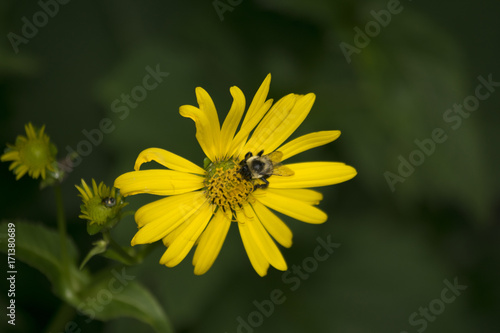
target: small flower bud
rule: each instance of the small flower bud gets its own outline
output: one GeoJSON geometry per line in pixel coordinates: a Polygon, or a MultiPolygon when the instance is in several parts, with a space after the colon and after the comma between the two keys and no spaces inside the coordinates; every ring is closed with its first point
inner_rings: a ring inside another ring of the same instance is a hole
{"type": "Polygon", "coordinates": [[[36,179],[40,176],[45,180],[47,172],[52,173],[56,172],[54,165],[57,149],[50,141],[49,136],[44,133],[45,125],[39,129],[34,127],[31,123],[25,125],[26,136],[20,135],[17,137],[14,145],[8,144],[3,155],[0,158],[1,162],[12,161],[9,170],[13,170],[17,180],[27,173],[31,177],[36,179]]]}
{"type": "Polygon", "coordinates": [[[108,187],[102,181],[98,186],[94,179],[92,179],[92,188],[89,187],[83,179],[81,181],[81,186],[75,185],[79,192],[83,202],[81,206],[81,213],[80,218],[87,220],[89,233],[93,235],[105,227],[110,228],[119,220],[121,209],[128,204],[124,200],[117,189],[108,187]]]}

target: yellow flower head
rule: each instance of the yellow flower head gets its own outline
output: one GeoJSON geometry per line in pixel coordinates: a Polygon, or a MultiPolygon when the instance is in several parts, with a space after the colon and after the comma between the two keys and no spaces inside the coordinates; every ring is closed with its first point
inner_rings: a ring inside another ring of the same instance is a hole
{"type": "Polygon", "coordinates": [[[316,206],[322,198],[322,194],[307,188],[336,184],[353,178],[356,174],[355,169],[342,163],[334,162],[312,162],[281,165],[283,161],[299,153],[328,143],[339,137],[341,131],[325,131],[308,134],[283,144],[305,119],[314,103],[315,95],[311,93],[306,95],[289,94],[273,105],[273,100],[267,98],[271,77],[269,73],[255,95],[244,117],[245,98],[241,90],[235,86],[230,89],[234,101],[221,128],[214,103],[208,93],[200,87],[196,88],[196,95],[199,107],[185,105],[180,107],[180,114],[193,120],[196,126],[196,137],[207,158],[202,168],[175,154],[159,148],[149,148],[140,153],[136,161],[134,171],[123,174],[115,180],[115,185],[124,196],[145,193],[166,196],[142,207],[134,214],[139,230],[131,241],[132,245],[150,243],[161,239],[167,248],[159,262],[171,268],[181,262],[196,243],[193,261],[195,275],[203,274],[211,267],[219,252],[232,222],[237,222],[243,243],[251,263],[260,276],[266,275],[270,264],[280,270],[287,270],[287,265],[275,241],[285,247],[290,247],[292,243],[292,232],[273,210],[307,223],[324,223],[328,216],[316,206]],[[153,160],[167,168],[158,170],[140,170],[140,165],[153,160]]]}
{"type": "Polygon", "coordinates": [[[54,167],[57,150],[55,146],[50,141],[49,137],[44,133],[45,125],[39,129],[35,128],[31,123],[25,124],[26,137],[21,135],[18,136],[14,145],[8,143],[4,154],[0,158],[1,162],[12,161],[9,170],[13,170],[17,180],[27,173],[31,177],[36,179],[41,175],[42,179],[45,179],[47,171],[55,171],[54,167]]]}
{"type": "Polygon", "coordinates": [[[90,188],[82,178],[81,182],[81,186],[75,185],[79,192],[83,202],[80,208],[82,213],[79,217],[88,221],[88,231],[90,234],[94,234],[101,230],[104,227],[112,227],[119,219],[119,215],[122,208],[129,203],[124,202],[122,195],[114,188],[111,189],[102,182],[98,186],[94,179],[92,179],[92,188],[90,188]]]}

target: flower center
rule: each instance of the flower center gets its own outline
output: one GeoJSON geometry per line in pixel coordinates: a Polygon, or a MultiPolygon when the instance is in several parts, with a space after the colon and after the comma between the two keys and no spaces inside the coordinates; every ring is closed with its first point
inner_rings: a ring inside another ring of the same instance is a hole
{"type": "Polygon", "coordinates": [[[38,140],[33,140],[26,143],[24,148],[20,152],[23,163],[34,169],[42,169],[46,167],[46,165],[50,164],[50,152],[48,146],[45,142],[38,140]]]}
{"type": "Polygon", "coordinates": [[[231,211],[233,212],[241,208],[248,200],[248,196],[254,191],[254,186],[252,182],[245,179],[240,172],[240,167],[235,160],[231,160],[227,161],[219,162],[209,164],[207,168],[207,175],[204,183],[205,185],[205,192],[210,201],[225,211],[231,211]]]}

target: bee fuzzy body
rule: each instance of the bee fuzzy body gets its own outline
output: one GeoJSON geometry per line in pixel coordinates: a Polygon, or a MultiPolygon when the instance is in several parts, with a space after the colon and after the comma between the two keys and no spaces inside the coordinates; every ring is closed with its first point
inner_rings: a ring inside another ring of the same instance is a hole
{"type": "Polygon", "coordinates": [[[269,186],[268,178],[273,175],[286,176],[290,176],[294,174],[292,170],[280,164],[283,154],[277,151],[267,155],[263,155],[263,151],[261,151],[255,156],[250,152],[248,152],[240,163],[240,172],[245,179],[248,180],[260,179],[264,184],[255,184],[254,189],[260,188],[264,189],[269,186]]]}

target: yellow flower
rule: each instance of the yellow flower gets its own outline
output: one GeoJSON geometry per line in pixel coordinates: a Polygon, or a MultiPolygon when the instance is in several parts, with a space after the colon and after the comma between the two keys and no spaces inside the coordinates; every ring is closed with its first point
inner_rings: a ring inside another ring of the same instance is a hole
{"type": "Polygon", "coordinates": [[[45,125],[39,129],[35,128],[31,123],[25,124],[26,137],[21,135],[17,136],[15,145],[8,144],[4,154],[0,158],[1,162],[12,161],[9,170],[13,170],[17,180],[27,173],[31,177],[36,179],[41,175],[42,179],[45,179],[47,171],[55,172],[54,162],[57,151],[56,147],[51,143],[49,137],[44,133],[45,125]]]}
{"type": "Polygon", "coordinates": [[[110,228],[119,220],[121,209],[129,203],[124,202],[122,195],[113,187],[111,189],[102,182],[98,186],[94,179],[92,179],[92,188],[89,187],[83,179],[81,181],[81,186],[75,185],[75,186],[80,193],[79,195],[82,199],[81,212],[80,218],[88,221],[87,229],[90,234],[95,234],[103,228],[105,227],[110,228]]]}
{"type": "Polygon", "coordinates": [[[180,115],[193,119],[196,126],[196,137],[207,158],[203,168],[171,152],[157,148],[149,148],[139,154],[134,167],[135,171],[123,174],[115,180],[115,185],[124,196],[142,193],[149,193],[166,197],[143,206],[136,212],[135,217],[139,229],[132,241],[132,245],[150,243],[161,239],[168,248],[159,261],[170,268],[181,262],[195,244],[198,244],[193,258],[194,274],[203,275],[213,264],[221,248],[232,221],[237,223],[243,243],[251,263],[260,276],[266,275],[270,264],[280,270],[287,270],[287,265],[275,241],[285,247],[290,247],[292,243],[292,232],[273,210],[304,222],[316,224],[325,222],[328,216],[316,206],[322,198],[322,194],[307,188],[330,185],[349,180],[357,174],[355,169],[340,162],[314,162],[286,164],[293,175],[272,175],[267,179],[269,186],[265,186],[265,180],[247,176],[242,170],[247,153],[257,154],[264,150],[264,156],[276,151],[283,161],[299,153],[328,143],[339,137],[341,131],[326,131],[310,133],[282,145],[305,119],[314,103],[315,95],[311,93],[306,95],[288,94],[272,106],[272,99],[267,100],[271,77],[269,73],[255,95],[244,117],[245,98],[241,90],[235,86],[230,89],[234,101],[221,128],[215,106],[209,94],[199,86],[195,91],[199,107],[185,105],[180,107],[180,115]],[[168,168],[159,170],[140,170],[140,165],[153,160],[168,168]],[[241,128],[236,131],[243,117],[241,128]]]}

